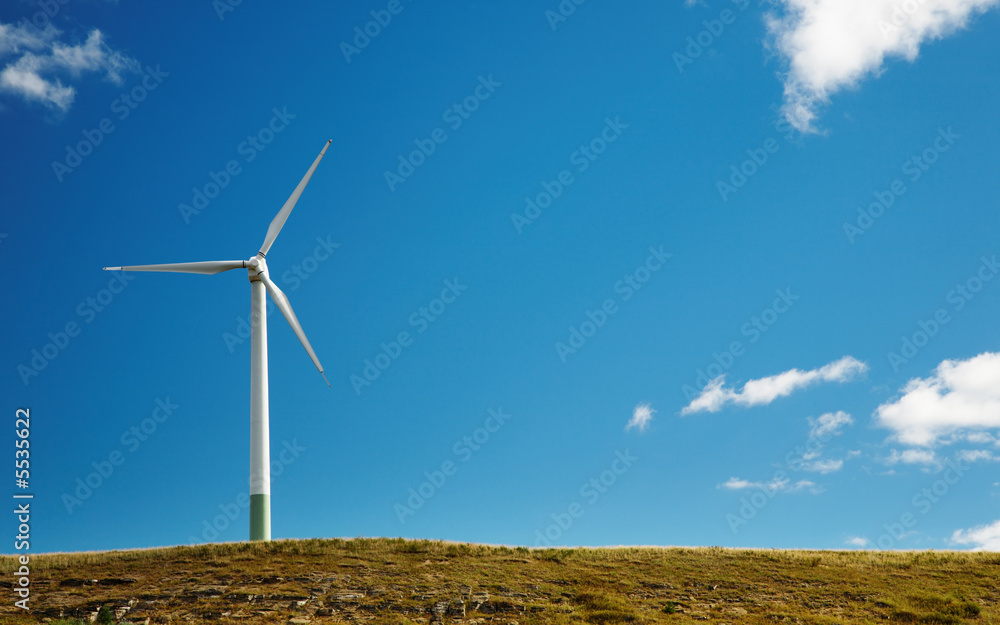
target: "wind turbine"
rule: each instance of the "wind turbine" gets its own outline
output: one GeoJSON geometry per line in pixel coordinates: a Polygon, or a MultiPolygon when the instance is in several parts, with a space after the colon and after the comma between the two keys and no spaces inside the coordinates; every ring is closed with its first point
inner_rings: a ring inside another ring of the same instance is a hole
{"type": "Polygon", "coordinates": [[[291,326],[314,364],[328,384],[321,364],[306,336],[286,296],[269,277],[265,257],[332,141],[326,144],[305,175],[270,224],[264,242],[256,256],[246,260],[212,261],[116,267],[105,267],[104,270],[188,273],[211,275],[234,269],[247,268],[251,287],[251,459],[250,482],[250,540],[271,540],[270,498],[269,425],[266,309],[265,288],[291,326]]]}

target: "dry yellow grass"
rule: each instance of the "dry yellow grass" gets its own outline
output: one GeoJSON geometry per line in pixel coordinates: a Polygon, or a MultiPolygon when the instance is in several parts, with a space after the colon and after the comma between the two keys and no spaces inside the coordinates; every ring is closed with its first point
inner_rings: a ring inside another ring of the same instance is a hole
{"type": "MultiPolygon", "coordinates": [[[[953,552],[836,552],[668,548],[530,549],[395,539],[338,539],[243,543],[113,552],[32,556],[32,615],[13,607],[13,596],[0,610],[0,623],[33,623],[43,619],[69,623],[89,619],[103,605],[119,615],[123,622],[309,623],[520,623],[594,624],[633,623],[954,623],[1000,624],[1000,554],[953,552]]],[[[0,558],[4,580],[17,568],[11,556],[0,558]]]]}

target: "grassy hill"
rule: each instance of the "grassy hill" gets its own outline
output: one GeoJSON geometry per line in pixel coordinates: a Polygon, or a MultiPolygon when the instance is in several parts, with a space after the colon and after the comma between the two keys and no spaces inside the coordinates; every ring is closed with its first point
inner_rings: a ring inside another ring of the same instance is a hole
{"type": "Polygon", "coordinates": [[[940,552],[830,552],[672,548],[526,549],[393,539],[336,539],[227,544],[118,552],[40,555],[31,557],[31,614],[13,606],[14,557],[0,559],[7,599],[0,607],[1,623],[90,622],[104,606],[99,622],[162,623],[445,623],[589,624],[642,623],[959,623],[1000,624],[1000,554],[940,552]]]}

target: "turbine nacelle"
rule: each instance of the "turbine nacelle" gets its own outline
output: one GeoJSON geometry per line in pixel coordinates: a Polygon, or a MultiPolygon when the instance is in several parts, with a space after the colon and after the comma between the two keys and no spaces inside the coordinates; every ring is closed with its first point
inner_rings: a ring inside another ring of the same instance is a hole
{"type": "Polygon", "coordinates": [[[253,257],[246,262],[250,281],[252,282],[260,280],[260,274],[267,274],[268,271],[265,258],[259,255],[253,257]]]}

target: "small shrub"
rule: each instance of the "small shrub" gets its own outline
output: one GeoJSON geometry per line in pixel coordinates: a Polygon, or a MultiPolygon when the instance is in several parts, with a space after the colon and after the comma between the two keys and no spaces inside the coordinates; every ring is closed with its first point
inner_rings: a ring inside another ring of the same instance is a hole
{"type": "Polygon", "coordinates": [[[631,623],[636,622],[638,618],[625,603],[616,597],[606,595],[602,593],[586,591],[576,593],[573,600],[586,611],[585,617],[587,621],[596,625],[609,625],[617,623],[631,623]]]}
{"type": "Polygon", "coordinates": [[[963,618],[975,618],[979,616],[981,612],[981,608],[979,605],[969,602],[963,602],[957,606],[955,614],[963,618]]]}
{"type": "Polygon", "coordinates": [[[114,617],[109,607],[105,605],[101,607],[96,618],[95,623],[102,625],[109,625],[114,623],[114,617]]]}
{"type": "Polygon", "coordinates": [[[624,607],[621,603],[606,595],[594,592],[578,592],[574,598],[575,601],[587,610],[618,610],[624,607]]]}

